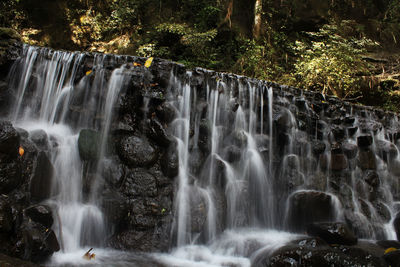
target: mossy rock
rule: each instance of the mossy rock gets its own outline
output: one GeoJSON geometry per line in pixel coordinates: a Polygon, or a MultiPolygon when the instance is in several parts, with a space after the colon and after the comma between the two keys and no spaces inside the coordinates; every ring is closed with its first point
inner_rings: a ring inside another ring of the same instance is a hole
{"type": "Polygon", "coordinates": [[[89,129],[82,129],[79,134],[78,143],[78,147],[80,156],[83,160],[94,161],[98,160],[100,151],[101,141],[101,135],[96,131],[89,129]]]}

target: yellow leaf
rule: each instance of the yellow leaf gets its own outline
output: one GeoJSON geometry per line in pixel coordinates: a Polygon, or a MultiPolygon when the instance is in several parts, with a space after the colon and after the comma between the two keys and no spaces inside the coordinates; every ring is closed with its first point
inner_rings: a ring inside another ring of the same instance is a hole
{"type": "Polygon", "coordinates": [[[389,253],[393,251],[396,251],[398,249],[391,247],[387,249],[386,249],[384,253],[385,254],[389,253]]]}
{"type": "Polygon", "coordinates": [[[91,74],[92,72],[92,70],[90,70],[86,72],[86,76],[91,74]]]}
{"type": "Polygon", "coordinates": [[[146,61],[144,66],[148,68],[151,66],[153,59],[153,57],[149,57],[146,61]]]}
{"type": "Polygon", "coordinates": [[[24,155],[24,149],[21,147],[19,147],[19,153],[21,157],[24,155]]]}
{"type": "Polygon", "coordinates": [[[136,62],[135,63],[134,61],[133,66],[138,67],[136,66],[141,66],[141,64],[136,62]]]}

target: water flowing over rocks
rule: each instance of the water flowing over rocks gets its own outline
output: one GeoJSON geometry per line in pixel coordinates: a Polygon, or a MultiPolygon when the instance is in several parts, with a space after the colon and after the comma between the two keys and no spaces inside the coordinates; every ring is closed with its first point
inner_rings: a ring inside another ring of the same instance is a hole
{"type": "Polygon", "coordinates": [[[386,246],[395,247],[389,240],[400,239],[400,160],[399,156],[400,122],[397,114],[350,104],[329,96],[235,75],[199,69],[189,70],[182,65],[155,58],[150,67],[145,67],[146,58],[59,51],[16,44],[0,68],[9,70],[9,76],[0,75],[0,102],[8,101],[14,105],[2,107],[0,131],[0,240],[3,245],[0,252],[29,261],[40,262],[78,252],[87,247],[102,247],[141,252],[170,252],[154,260],[168,266],[183,261],[189,266],[198,259],[206,264],[238,266],[356,266],[360,265],[383,266],[396,263],[397,251],[384,254],[386,246]]]}

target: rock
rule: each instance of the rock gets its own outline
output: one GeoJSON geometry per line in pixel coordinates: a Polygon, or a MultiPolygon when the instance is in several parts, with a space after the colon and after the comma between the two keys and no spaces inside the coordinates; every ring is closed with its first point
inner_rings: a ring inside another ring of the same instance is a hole
{"type": "Polygon", "coordinates": [[[346,155],[348,159],[352,159],[356,157],[358,150],[358,149],[357,145],[349,143],[343,143],[342,146],[343,151],[345,155],[346,155]]]}
{"type": "Polygon", "coordinates": [[[102,175],[105,181],[112,187],[118,188],[124,180],[126,175],[127,169],[125,165],[120,163],[118,159],[115,160],[111,159],[103,159],[101,163],[102,169],[102,175]]]}
{"type": "Polygon", "coordinates": [[[289,207],[287,216],[287,220],[290,230],[301,231],[305,230],[307,225],[314,222],[329,221],[333,219],[335,212],[334,207],[331,196],[322,192],[316,191],[299,191],[290,196],[289,201],[289,207]]]}
{"type": "Polygon", "coordinates": [[[140,167],[151,166],[157,161],[158,157],[158,149],[148,141],[146,137],[130,136],[124,136],[119,143],[119,148],[118,146],[117,151],[122,161],[123,161],[130,166],[135,167],[140,167]]]}
{"type": "Polygon", "coordinates": [[[358,154],[358,166],[363,170],[375,170],[376,168],[375,153],[374,155],[373,151],[368,149],[369,150],[360,150],[358,154]]]}
{"type": "Polygon", "coordinates": [[[43,130],[42,129],[38,129],[31,132],[30,133],[30,138],[33,143],[35,143],[35,144],[39,150],[48,150],[49,146],[49,142],[47,133],[43,130]]]}
{"type": "Polygon", "coordinates": [[[177,149],[177,145],[174,141],[166,150],[162,156],[160,160],[161,169],[164,175],[170,178],[173,178],[177,176],[179,172],[179,157],[177,149]]]}
{"type": "Polygon", "coordinates": [[[0,162],[0,193],[2,193],[6,194],[17,188],[21,183],[22,182],[21,171],[21,167],[19,162],[17,161],[14,161],[10,162],[0,162]]]}
{"type": "Polygon", "coordinates": [[[20,137],[18,133],[13,127],[11,123],[7,121],[0,121],[0,153],[6,154],[12,157],[17,157],[20,141],[20,137]]]}
{"type": "Polygon", "coordinates": [[[52,180],[54,172],[54,168],[52,164],[48,158],[45,152],[42,151],[38,154],[32,178],[30,182],[30,188],[31,198],[37,201],[41,201],[46,199],[50,197],[52,186],[52,180]]]}
{"type": "Polygon", "coordinates": [[[376,141],[376,147],[378,155],[384,160],[387,161],[394,159],[397,156],[398,152],[396,147],[395,144],[385,140],[380,140],[376,141]]]}
{"type": "Polygon", "coordinates": [[[240,160],[242,152],[241,151],[238,147],[234,145],[231,145],[225,148],[224,152],[226,160],[230,163],[236,162],[240,160]]]}
{"type": "Polygon", "coordinates": [[[372,146],[373,139],[371,135],[361,135],[357,137],[357,143],[358,147],[363,148],[363,149],[368,148],[371,144],[372,146]]]}
{"type": "Polygon", "coordinates": [[[385,254],[384,255],[383,257],[387,264],[391,267],[400,267],[400,250],[396,250],[385,254]]]}
{"type": "Polygon", "coordinates": [[[55,252],[60,250],[59,244],[53,230],[47,228],[39,224],[32,221],[25,221],[22,225],[19,235],[19,239],[17,242],[17,248],[18,256],[26,260],[29,260],[35,262],[43,262],[49,259],[50,256],[55,252]]]}
{"type": "Polygon", "coordinates": [[[375,188],[377,188],[380,184],[380,180],[379,176],[376,171],[370,170],[366,170],[363,175],[363,179],[364,179],[366,183],[375,188]]]}
{"type": "Polygon", "coordinates": [[[157,116],[161,121],[165,123],[169,123],[173,121],[175,119],[177,111],[176,110],[174,106],[168,102],[163,102],[162,104],[156,107],[156,112],[157,116]]]}
{"type": "Polygon", "coordinates": [[[380,240],[376,242],[376,244],[385,249],[393,247],[393,248],[400,249],[400,242],[395,240],[380,240]]]}
{"type": "Polygon", "coordinates": [[[39,267],[40,265],[35,264],[31,262],[22,260],[17,258],[10,257],[6,255],[0,253],[0,266],[5,267],[39,267]]]}
{"type": "Polygon", "coordinates": [[[324,153],[324,152],[326,148],[326,144],[324,142],[320,141],[313,141],[311,145],[312,146],[312,150],[314,155],[317,156],[323,153],[324,153]]]}
{"type": "Polygon", "coordinates": [[[96,131],[89,129],[82,129],[79,134],[78,141],[78,145],[79,153],[80,157],[84,160],[93,161],[98,160],[101,147],[101,139],[100,134],[96,131]]]}
{"type": "MultiPolygon", "coordinates": [[[[286,266],[333,266],[350,267],[359,266],[382,267],[387,266],[381,257],[382,252],[375,244],[365,244],[354,246],[335,246],[333,247],[317,243],[317,246],[312,246],[303,241],[304,245],[291,243],[276,250],[269,257],[268,252],[263,254],[260,252],[252,263],[252,266],[267,266],[271,267],[286,266]]],[[[316,242],[311,242],[311,244],[316,244],[316,242]]]]}
{"type": "Polygon", "coordinates": [[[330,169],[336,171],[340,171],[344,170],[348,168],[348,162],[346,156],[343,154],[331,154],[331,164],[330,169]]]}
{"type": "Polygon", "coordinates": [[[53,217],[52,212],[50,207],[46,205],[35,205],[25,209],[25,215],[26,215],[31,219],[36,222],[39,223],[47,228],[51,227],[53,223],[53,217]]]}
{"type": "Polygon", "coordinates": [[[149,120],[148,127],[148,136],[157,144],[161,146],[168,147],[174,139],[171,135],[167,134],[167,133],[162,124],[156,119],[153,118],[149,120]]]}
{"type": "Polygon", "coordinates": [[[157,188],[156,181],[155,177],[146,170],[141,168],[137,168],[127,172],[125,182],[122,188],[124,194],[131,197],[140,196],[153,196],[153,197],[157,195],[157,188]]]}
{"type": "Polygon", "coordinates": [[[379,202],[374,202],[373,204],[377,213],[377,214],[384,223],[388,223],[391,219],[391,214],[389,208],[383,202],[377,201],[379,202]]]}
{"type": "Polygon", "coordinates": [[[313,223],[307,226],[307,233],[312,236],[316,236],[327,242],[329,244],[352,245],[357,244],[357,238],[351,230],[343,223],[339,222],[333,223],[313,223]]]}
{"type": "Polygon", "coordinates": [[[4,196],[6,195],[1,195],[0,198],[0,234],[3,233],[7,233],[11,231],[13,227],[13,223],[12,212],[9,202],[8,197],[4,196]]]}
{"type": "Polygon", "coordinates": [[[395,230],[397,236],[397,240],[400,241],[400,213],[399,211],[396,215],[396,216],[393,222],[393,226],[395,230]]]}

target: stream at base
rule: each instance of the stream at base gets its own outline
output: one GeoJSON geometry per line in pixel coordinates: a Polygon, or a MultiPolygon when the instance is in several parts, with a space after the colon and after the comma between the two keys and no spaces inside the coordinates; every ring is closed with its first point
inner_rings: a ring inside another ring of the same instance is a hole
{"type": "Polygon", "coordinates": [[[304,236],[302,235],[272,230],[250,229],[237,229],[236,231],[228,230],[221,235],[221,237],[207,245],[188,245],[177,248],[168,253],[151,253],[141,254],[116,250],[95,248],[91,251],[96,254],[95,259],[87,260],[82,256],[91,248],[87,247],[70,253],[55,253],[51,260],[45,266],[111,266],[116,267],[131,266],[144,267],[148,266],[183,267],[219,267],[223,266],[250,267],[253,259],[260,253],[270,253],[283,246],[290,241],[304,236]]]}

